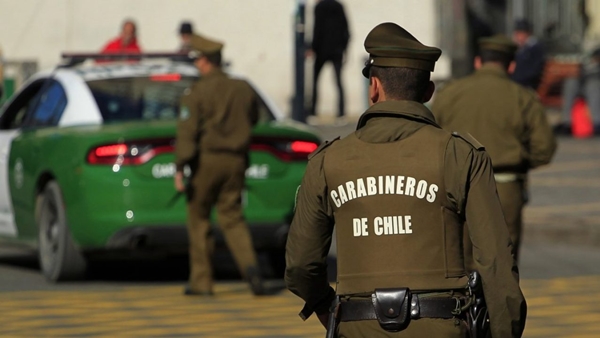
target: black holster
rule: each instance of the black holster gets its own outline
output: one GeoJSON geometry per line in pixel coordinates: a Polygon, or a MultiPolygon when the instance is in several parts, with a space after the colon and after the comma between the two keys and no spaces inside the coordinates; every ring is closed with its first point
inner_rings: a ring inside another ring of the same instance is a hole
{"type": "Polygon", "coordinates": [[[337,328],[339,321],[339,316],[338,318],[340,303],[340,296],[336,295],[334,299],[330,308],[328,321],[327,328],[326,338],[333,338],[337,337],[337,328]]]}
{"type": "Polygon", "coordinates": [[[482,282],[478,271],[473,271],[469,277],[468,288],[470,292],[470,296],[474,298],[474,302],[466,312],[466,318],[469,329],[470,338],[485,338],[490,337],[490,332],[489,328],[490,324],[489,315],[484,296],[482,282]]]}

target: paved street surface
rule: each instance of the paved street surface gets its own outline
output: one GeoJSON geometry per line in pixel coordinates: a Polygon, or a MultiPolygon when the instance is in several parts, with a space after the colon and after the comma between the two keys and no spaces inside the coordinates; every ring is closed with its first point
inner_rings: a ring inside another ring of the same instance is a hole
{"type": "MultiPolygon", "coordinates": [[[[169,337],[322,337],[325,332],[314,317],[303,323],[297,315],[302,305],[300,300],[285,290],[276,295],[258,298],[251,295],[246,285],[234,279],[221,279],[217,285],[215,298],[184,297],[181,293],[187,272],[185,259],[164,261],[104,263],[97,265],[85,281],[53,285],[46,283],[40,273],[34,256],[4,248],[0,252],[0,337],[88,336],[127,337],[161,336],[169,337]]],[[[525,337],[600,337],[600,138],[581,140],[562,138],[555,164],[534,172],[531,178],[531,202],[526,212],[525,240],[520,265],[523,289],[529,305],[529,313],[525,337]]],[[[325,137],[329,138],[337,133],[345,134],[351,130],[350,126],[343,128],[321,128],[325,137]]],[[[274,280],[271,285],[281,285],[282,281],[274,280]]]]}

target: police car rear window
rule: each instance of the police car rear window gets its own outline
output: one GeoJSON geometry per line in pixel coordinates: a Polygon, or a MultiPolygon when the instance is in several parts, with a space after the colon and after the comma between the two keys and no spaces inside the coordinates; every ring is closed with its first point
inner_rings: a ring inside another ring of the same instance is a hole
{"type": "Polygon", "coordinates": [[[88,81],[87,83],[97,104],[105,123],[138,120],[173,120],[177,118],[179,110],[179,101],[184,92],[197,79],[193,77],[185,77],[178,74],[167,74],[170,76],[157,76],[122,78],[116,78],[88,81]]]}

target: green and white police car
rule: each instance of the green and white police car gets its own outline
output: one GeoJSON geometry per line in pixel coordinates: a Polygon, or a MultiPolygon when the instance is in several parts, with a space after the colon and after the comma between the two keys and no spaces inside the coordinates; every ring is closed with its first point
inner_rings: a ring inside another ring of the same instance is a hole
{"type": "MultiPolygon", "coordinates": [[[[89,61],[36,74],[0,109],[0,245],[22,245],[38,250],[42,273],[51,281],[82,278],[88,260],[109,253],[154,252],[183,253],[187,251],[185,199],[175,197],[172,178],[175,170],[173,150],[179,99],[182,94],[199,75],[190,63],[146,58],[137,61],[101,63],[89,61]]],[[[305,169],[308,154],[318,147],[320,139],[307,125],[285,120],[269,99],[253,86],[260,97],[260,121],[254,130],[244,199],[245,213],[257,250],[270,253],[275,261],[281,261],[290,220],[293,212],[295,193],[305,169]]]]}

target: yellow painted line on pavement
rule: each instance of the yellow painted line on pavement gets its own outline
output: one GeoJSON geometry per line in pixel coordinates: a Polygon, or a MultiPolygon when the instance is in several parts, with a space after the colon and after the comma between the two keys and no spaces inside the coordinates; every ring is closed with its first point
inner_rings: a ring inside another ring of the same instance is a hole
{"type": "MultiPolygon", "coordinates": [[[[564,162],[554,162],[546,166],[534,170],[532,173],[537,176],[538,175],[549,174],[554,173],[567,172],[584,171],[589,170],[600,169],[600,160],[594,159],[589,160],[572,161],[564,162]]],[[[597,150],[596,153],[600,154],[597,150]]]]}
{"type": "Polygon", "coordinates": [[[576,214],[581,212],[592,211],[600,211],[600,201],[596,202],[562,205],[542,206],[530,206],[525,208],[526,215],[543,215],[548,216],[548,214],[576,214]]]}
{"type": "MultiPolygon", "coordinates": [[[[275,296],[255,297],[250,294],[245,285],[238,283],[217,285],[215,298],[182,297],[180,287],[124,288],[111,291],[58,291],[8,292],[0,293],[0,336],[42,337],[51,336],[80,336],[87,335],[113,337],[131,337],[150,336],[167,337],[176,335],[198,337],[323,337],[324,330],[314,315],[305,323],[296,315],[303,303],[287,291],[275,296]]],[[[600,337],[600,276],[589,276],[546,280],[523,280],[522,285],[529,307],[529,315],[524,337],[600,337]]]]}
{"type": "Polygon", "coordinates": [[[578,187],[589,188],[600,187],[600,181],[593,179],[589,178],[567,177],[538,177],[531,180],[531,184],[536,186],[559,187],[578,187]]]}

